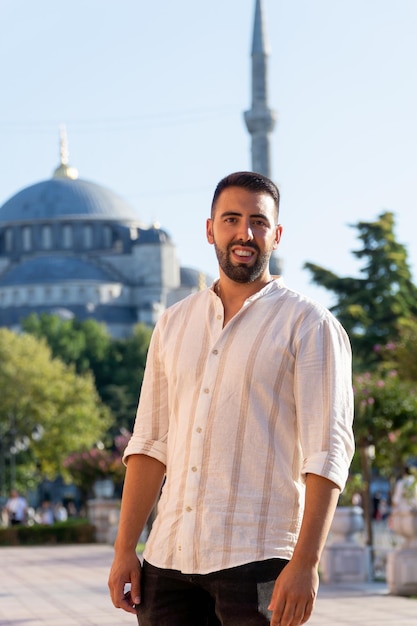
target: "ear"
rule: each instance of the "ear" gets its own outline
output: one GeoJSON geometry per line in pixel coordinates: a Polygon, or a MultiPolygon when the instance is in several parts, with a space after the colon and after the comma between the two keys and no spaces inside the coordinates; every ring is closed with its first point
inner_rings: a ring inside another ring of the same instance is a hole
{"type": "Polygon", "coordinates": [[[209,244],[214,244],[213,227],[213,222],[212,218],[208,218],[206,221],[206,234],[207,240],[209,244]]]}
{"type": "Polygon", "coordinates": [[[275,239],[273,247],[274,250],[277,249],[278,245],[279,245],[283,230],[283,229],[282,225],[278,224],[276,227],[275,234],[275,239]]]}

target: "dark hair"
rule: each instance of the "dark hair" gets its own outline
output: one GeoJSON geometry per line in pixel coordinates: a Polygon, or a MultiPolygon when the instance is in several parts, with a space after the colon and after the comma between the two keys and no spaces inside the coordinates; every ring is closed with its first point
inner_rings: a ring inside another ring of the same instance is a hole
{"type": "Polygon", "coordinates": [[[267,177],[259,173],[247,171],[242,171],[238,172],[232,173],[221,179],[217,185],[213,197],[211,207],[211,212],[212,218],[215,210],[215,205],[220,195],[226,188],[233,187],[238,187],[246,189],[253,192],[263,192],[268,194],[273,198],[276,209],[276,217],[278,221],[280,196],[279,190],[275,183],[267,177]]]}

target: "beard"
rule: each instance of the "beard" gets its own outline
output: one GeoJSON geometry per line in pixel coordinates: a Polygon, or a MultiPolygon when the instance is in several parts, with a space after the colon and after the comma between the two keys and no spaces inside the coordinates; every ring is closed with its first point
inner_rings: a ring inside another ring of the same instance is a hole
{"type": "Polygon", "coordinates": [[[244,244],[241,241],[237,242],[233,242],[227,246],[226,250],[220,249],[214,241],[215,250],[219,265],[222,270],[227,277],[235,282],[242,283],[252,283],[260,277],[268,266],[272,250],[268,250],[261,254],[258,246],[254,243],[248,243],[244,244]],[[255,250],[258,253],[254,264],[249,266],[244,263],[235,265],[231,260],[231,248],[235,245],[244,245],[255,250]]]}

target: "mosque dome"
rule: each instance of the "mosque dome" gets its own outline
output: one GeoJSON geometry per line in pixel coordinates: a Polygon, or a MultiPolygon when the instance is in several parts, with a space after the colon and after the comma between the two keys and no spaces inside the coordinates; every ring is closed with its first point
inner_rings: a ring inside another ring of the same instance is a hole
{"type": "Polygon", "coordinates": [[[83,217],[124,221],[138,221],[138,216],[133,208],[119,196],[107,188],[85,180],[61,177],[43,181],[25,188],[6,201],[0,209],[0,222],[4,223],[40,220],[81,218],[83,217]]]}
{"type": "Polygon", "coordinates": [[[172,242],[171,237],[168,232],[162,229],[158,226],[152,226],[152,227],[140,230],[140,234],[138,242],[140,244],[148,244],[162,243],[172,242]]]}
{"type": "Polygon", "coordinates": [[[31,185],[17,192],[0,207],[0,325],[18,330],[29,314],[54,313],[66,319],[74,317],[80,320],[93,319],[105,324],[114,338],[130,336],[136,324],[142,322],[152,327],[166,307],[200,288],[203,283],[198,281],[198,275],[189,275],[185,285],[181,283],[181,269],[177,258],[175,246],[168,232],[155,223],[151,225],[143,224],[134,209],[120,196],[103,186],[78,178],[78,171],[69,165],[66,135],[62,128],[60,146],[60,161],[51,178],[31,185]]]}
{"type": "Polygon", "coordinates": [[[107,188],[89,181],[78,179],[78,170],[68,164],[68,150],[65,129],[61,127],[60,148],[60,165],[54,170],[52,178],[27,187],[15,194],[0,207],[0,223],[27,222],[57,220],[62,218],[66,220],[83,218],[135,222],[139,221],[136,211],[121,197],[107,188]]]}

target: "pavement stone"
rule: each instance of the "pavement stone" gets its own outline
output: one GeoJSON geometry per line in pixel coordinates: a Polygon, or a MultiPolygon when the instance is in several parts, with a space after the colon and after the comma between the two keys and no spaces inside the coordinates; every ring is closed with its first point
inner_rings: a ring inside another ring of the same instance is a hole
{"type": "MultiPolygon", "coordinates": [[[[115,608],[112,604],[107,589],[107,578],[114,551],[109,545],[93,544],[85,545],[26,547],[0,547],[0,626],[45,626],[136,625],[135,617],[115,608]]],[[[332,585],[321,584],[314,613],[308,624],[312,626],[348,625],[363,626],[417,626],[417,599],[392,596],[384,583],[354,584],[338,584],[332,585]]]]}

